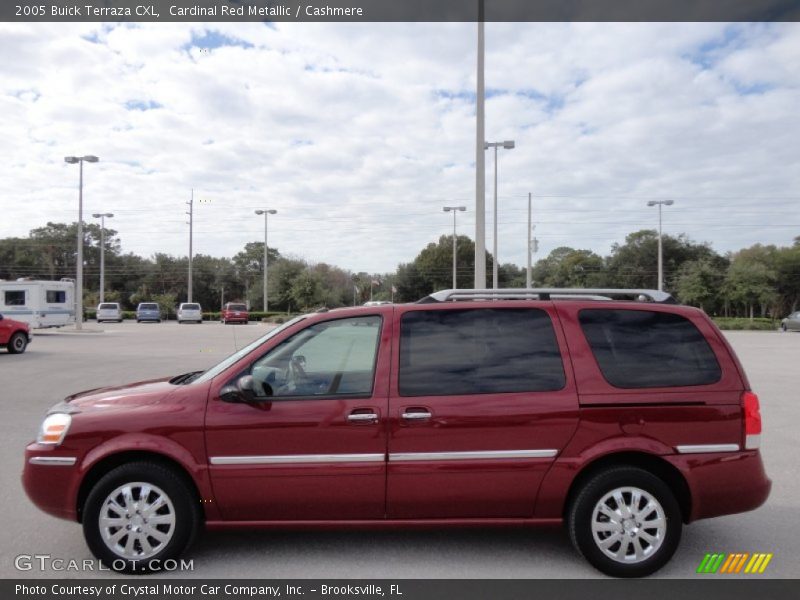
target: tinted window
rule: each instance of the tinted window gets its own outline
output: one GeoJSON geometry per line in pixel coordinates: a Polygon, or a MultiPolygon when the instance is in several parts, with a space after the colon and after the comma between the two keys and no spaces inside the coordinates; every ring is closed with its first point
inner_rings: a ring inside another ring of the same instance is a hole
{"type": "Polygon", "coordinates": [[[369,395],[372,390],[381,322],[380,317],[370,316],[329,321],[314,324],[304,329],[280,344],[253,364],[251,372],[256,384],[256,395],[263,396],[289,397],[294,396],[369,395]]]}
{"type": "Polygon", "coordinates": [[[565,385],[565,375],[551,319],[544,311],[535,309],[468,309],[460,310],[416,311],[405,313],[401,323],[399,389],[401,396],[447,395],[559,390],[565,385]]]}
{"type": "Polygon", "coordinates": [[[66,303],[66,292],[59,290],[46,290],[46,303],[66,303]]]}
{"type": "Polygon", "coordinates": [[[186,303],[188,304],[182,304],[180,308],[184,310],[200,310],[200,305],[198,304],[190,304],[186,303]]]}
{"type": "Polygon", "coordinates": [[[117,310],[119,307],[119,305],[115,303],[104,303],[99,305],[98,309],[103,310],[117,310]]]}
{"type": "Polygon", "coordinates": [[[721,377],[720,367],[712,350],[700,332],[690,321],[679,315],[670,313],[635,310],[621,310],[587,309],[580,312],[579,319],[587,339],[603,374],[609,383],[619,388],[643,388],[702,385],[717,382],[721,377]]]}
{"type": "Polygon", "coordinates": [[[246,305],[242,304],[232,304],[228,305],[228,310],[235,311],[247,311],[247,309],[246,305]]]}
{"type": "Polygon", "coordinates": [[[158,304],[154,303],[143,303],[139,305],[138,309],[141,310],[159,310],[159,308],[158,304]]]}
{"type": "Polygon", "coordinates": [[[5,291],[5,305],[10,306],[20,306],[25,305],[25,291],[5,291]]]}

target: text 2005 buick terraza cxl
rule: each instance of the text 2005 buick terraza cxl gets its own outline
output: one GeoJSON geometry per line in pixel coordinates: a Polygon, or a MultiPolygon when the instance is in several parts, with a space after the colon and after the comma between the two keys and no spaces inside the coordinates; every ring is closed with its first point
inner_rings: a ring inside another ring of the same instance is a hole
{"type": "Polygon", "coordinates": [[[758,401],[737,358],[721,333],[701,310],[677,305],[666,293],[642,290],[452,290],[439,292],[413,304],[351,308],[308,314],[291,320],[206,371],[75,394],[51,409],[25,455],[24,486],[31,500],[45,512],[82,523],[89,549],[103,562],[128,571],[147,569],[148,561],[179,557],[200,529],[306,526],[534,525],[564,523],[577,550],[600,571],[616,576],[644,576],[662,567],[677,549],[683,524],[699,519],[747,511],[762,505],[771,491],[759,451],[761,424],[758,401]]]}

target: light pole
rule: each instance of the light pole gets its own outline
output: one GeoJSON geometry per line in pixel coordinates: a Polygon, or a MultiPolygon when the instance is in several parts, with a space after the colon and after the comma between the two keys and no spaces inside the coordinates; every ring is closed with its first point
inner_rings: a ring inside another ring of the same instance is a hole
{"type": "Polygon", "coordinates": [[[66,163],[73,164],[79,164],[79,206],[77,240],[77,268],[75,298],[76,305],[75,306],[76,313],[75,317],[76,329],[81,331],[83,318],[83,247],[84,243],[83,234],[82,209],[83,167],[83,162],[95,163],[99,161],[98,157],[91,155],[79,156],[68,156],[64,159],[66,163]]]}
{"type": "Polygon", "coordinates": [[[498,220],[497,215],[498,211],[497,192],[497,173],[498,163],[497,150],[499,146],[505,149],[514,149],[515,143],[512,139],[500,142],[484,142],[484,150],[494,147],[494,205],[493,212],[494,228],[493,251],[493,288],[496,289],[499,287],[498,282],[498,247],[498,220]]]}
{"type": "Polygon", "coordinates": [[[267,244],[268,236],[268,214],[277,214],[277,210],[271,209],[259,210],[254,211],[256,215],[264,215],[264,252],[263,261],[264,265],[263,284],[263,309],[264,313],[268,313],[268,248],[267,244]]]}
{"type": "Polygon", "coordinates": [[[484,51],[485,47],[484,18],[484,0],[478,0],[477,64],[476,69],[476,190],[475,217],[476,228],[475,239],[474,280],[474,288],[483,289],[486,285],[486,252],[485,229],[485,109],[484,51]]]}
{"type": "Polygon", "coordinates": [[[442,208],[444,212],[453,212],[453,278],[453,289],[457,289],[457,260],[456,223],[456,218],[457,212],[462,211],[460,212],[466,211],[466,207],[462,206],[446,206],[442,208]]]}
{"type": "Polygon", "coordinates": [[[650,207],[658,205],[658,219],[659,223],[658,228],[658,290],[663,291],[663,258],[662,235],[662,206],[670,206],[674,204],[674,200],[663,200],[661,201],[648,201],[647,206],[650,207]]]}
{"type": "Polygon", "coordinates": [[[101,219],[101,237],[100,252],[101,250],[100,259],[100,289],[99,302],[104,303],[104,293],[105,289],[104,276],[104,250],[105,230],[105,226],[104,224],[105,218],[110,218],[114,217],[114,213],[93,213],[92,217],[101,219]]]}

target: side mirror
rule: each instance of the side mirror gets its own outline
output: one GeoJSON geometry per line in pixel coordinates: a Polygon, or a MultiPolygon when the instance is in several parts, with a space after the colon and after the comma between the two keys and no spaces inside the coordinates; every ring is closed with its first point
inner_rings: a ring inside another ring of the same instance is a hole
{"type": "Polygon", "coordinates": [[[227,385],[222,388],[219,395],[221,400],[232,403],[243,402],[252,402],[256,400],[254,388],[255,384],[253,377],[248,374],[239,378],[234,385],[227,385]]]}
{"type": "Polygon", "coordinates": [[[255,381],[251,375],[246,375],[238,378],[236,385],[238,391],[246,401],[251,401],[255,399],[255,381]]]}
{"type": "Polygon", "coordinates": [[[0,314],[0,320],[4,320],[2,319],[4,318],[2,314],[0,314]]]}

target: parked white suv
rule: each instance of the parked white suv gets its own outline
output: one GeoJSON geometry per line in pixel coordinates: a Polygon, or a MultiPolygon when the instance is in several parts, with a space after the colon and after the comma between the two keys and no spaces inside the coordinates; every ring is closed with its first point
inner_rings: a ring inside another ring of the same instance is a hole
{"type": "Polygon", "coordinates": [[[119,303],[101,303],[97,306],[96,313],[96,318],[98,323],[106,321],[122,322],[123,318],[121,308],[119,303]]]}
{"type": "Polygon", "coordinates": [[[191,322],[202,323],[202,310],[200,305],[196,303],[181,303],[177,312],[177,319],[179,324],[185,322],[191,322]]]}

